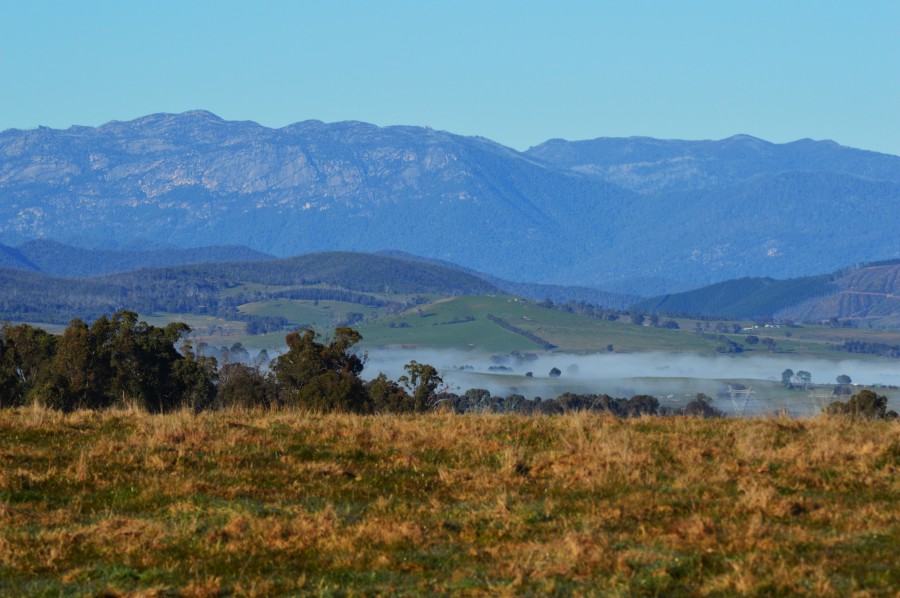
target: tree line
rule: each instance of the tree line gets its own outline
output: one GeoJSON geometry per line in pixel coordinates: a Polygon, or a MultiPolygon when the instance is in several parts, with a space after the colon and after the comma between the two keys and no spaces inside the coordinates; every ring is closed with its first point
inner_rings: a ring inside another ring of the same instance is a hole
{"type": "Polygon", "coordinates": [[[329,340],[323,342],[313,330],[297,330],[286,335],[287,351],[271,362],[268,370],[240,362],[218,364],[218,360],[195,349],[187,336],[191,329],[181,322],[158,327],[139,320],[136,312],[120,311],[111,317],[101,316],[91,324],[75,318],[59,337],[26,324],[0,326],[0,408],[35,404],[64,411],[133,406],[152,412],[164,412],[187,407],[197,412],[234,406],[249,407],[297,407],[315,411],[367,413],[424,411],[433,408],[443,381],[434,367],[412,361],[406,365],[406,374],[394,382],[382,374],[367,383],[361,377],[366,355],[355,350],[362,336],[350,327],[337,327],[329,340]]]}
{"type": "Polygon", "coordinates": [[[831,345],[832,349],[845,352],[876,355],[894,358],[900,357],[900,345],[892,345],[883,343],[864,341],[846,341],[842,344],[838,345],[831,345]]]}
{"type": "MultiPolygon", "coordinates": [[[[649,394],[620,399],[606,395],[564,393],[555,398],[526,400],[521,394],[495,398],[485,389],[471,389],[460,395],[449,392],[435,367],[412,360],[405,367],[406,374],[393,381],[382,373],[368,382],[361,378],[367,356],[357,348],[363,337],[351,327],[337,327],[327,340],[310,329],[296,330],[286,335],[287,351],[271,361],[267,369],[239,362],[219,364],[216,359],[194,348],[187,336],[191,329],[181,322],[158,327],[139,320],[136,312],[118,311],[110,317],[102,316],[91,324],[75,318],[59,337],[26,324],[0,326],[0,408],[34,404],[64,411],[132,406],[154,413],[186,408],[199,412],[231,407],[298,408],[319,412],[382,413],[411,413],[443,410],[458,413],[497,413],[554,414],[575,411],[605,412],[620,417],[673,414],[649,394]]],[[[700,395],[680,413],[703,416],[721,416],[706,397],[700,395]]]]}

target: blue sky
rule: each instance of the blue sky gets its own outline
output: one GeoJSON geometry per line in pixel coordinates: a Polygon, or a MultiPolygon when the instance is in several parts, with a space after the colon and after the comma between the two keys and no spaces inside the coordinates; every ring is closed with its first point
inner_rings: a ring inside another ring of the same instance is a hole
{"type": "Polygon", "coordinates": [[[742,132],[780,143],[807,137],[900,155],[900,1],[618,1],[368,1],[62,2],[0,0],[0,129],[99,124],[154,113],[206,108],[228,119],[251,120],[275,127],[306,119],[367,121],[382,125],[400,124],[425,125],[466,135],[482,135],[521,150],[555,136],[570,139],[638,135],[666,138],[721,138],[742,132]]]}

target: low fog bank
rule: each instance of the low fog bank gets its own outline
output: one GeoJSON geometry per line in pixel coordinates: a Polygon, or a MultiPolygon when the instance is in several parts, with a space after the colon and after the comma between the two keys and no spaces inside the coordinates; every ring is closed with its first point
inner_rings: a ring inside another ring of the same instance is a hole
{"type": "MultiPolygon", "coordinates": [[[[650,394],[673,407],[682,406],[701,392],[715,398],[718,407],[729,412],[735,407],[727,392],[729,382],[752,386],[757,381],[755,400],[747,405],[747,413],[785,409],[792,413],[806,415],[820,411],[822,399],[809,398],[814,391],[799,390],[785,391],[780,385],[782,373],[785,369],[810,372],[813,385],[834,385],[838,375],[848,375],[854,384],[900,386],[900,363],[896,360],[872,360],[799,358],[785,354],[766,356],[706,356],[678,353],[621,353],[601,354],[529,353],[500,356],[480,355],[462,351],[419,349],[381,349],[370,352],[363,376],[371,379],[381,372],[394,379],[404,374],[403,366],[411,360],[435,365],[452,392],[461,393],[471,388],[485,388],[496,396],[521,394],[530,399],[535,397],[552,398],[565,392],[603,394],[619,397],[650,394]],[[559,376],[550,376],[553,368],[559,371],[559,376]]],[[[900,391],[886,391],[893,409],[900,405],[900,391]]]]}
{"type": "Polygon", "coordinates": [[[813,384],[834,384],[837,376],[846,374],[857,384],[900,385],[900,361],[887,359],[868,361],[848,359],[834,360],[795,357],[787,354],[767,356],[704,356],[680,353],[625,353],[579,355],[562,353],[526,354],[524,359],[508,356],[478,356],[469,352],[420,349],[399,350],[385,349],[370,352],[365,373],[373,376],[382,371],[391,378],[402,375],[404,365],[411,360],[434,365],[444,376],[453,377],[459,374],[490,374],[494,376],[523,376],[530,371],[535,381],[542,379],[558,381],[566,380],[580,384],[632,378],[688,378],[704,380],[755,380],[780,381],[782,372],[786,369],[811,372],[813,384]],[[551,368],[560,369],[560,376],[554,380],[550,375],[551,368]]]}

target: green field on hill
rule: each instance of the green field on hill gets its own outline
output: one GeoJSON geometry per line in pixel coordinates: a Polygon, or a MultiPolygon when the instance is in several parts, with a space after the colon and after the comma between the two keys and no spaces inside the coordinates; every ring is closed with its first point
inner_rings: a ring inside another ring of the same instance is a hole
{"type": "MultiPolygon", "coordinates": [[[[261,335],[248,335],[244,322],[213,316],[161,313],[141,316],[156,326],[178,320],[189,324],[199,340],[218,346],[240,342],[247,348],[272,350],[282,347],[287,329],[308,325],[326,335],[336,326],[352,318],[352,325],[363,334],[363,348],[402,347],[472,350],[482,354],[545,350],[540,343],[520,333],[527,333],[554,346],[556,351],[582,353],[607,352],[609,345],[616,352],[640,352],[655,351],[714,355],[722,344],[720,336],[741,345],[746,355],[767,355],[773,353],[762,344],[750,345],[746,340],[749,335],[775,340],[775,353],[835,359],[869,359],[867,355],[836,352],[831,346],[854,340],[891,345],[900,344],[900,330],[834,328],[822,326],[771,327],[733,332],[716,332],[715,325],[721,322],[749,329],[753,322],[705,321],[677,318],[680,330],[632,324],[625,319],[607,321],[542,306],[538,303],[511,296],[462,296],[442,298],[427,295],[422,303],[399,313],[390,313],[385,309],[341,301],[277,299],[247,303],[239,307],[239,313],[249,316],[283,317],[289,323],[285,330],[261,335]],[[496,319],[518,329],[518,333],[502,327],[496,319]],[[694,330],[699,324],[702,335],[694,330]]],[[[411,296],[403,295],[395,298],[406,302],[411,296]]]]}
{"type": "Polygon", "coordinates": [[[554,345],[561,351],[580,352],[604,352],[611,343],[619,351],[715,351],[715,344],[710,341],[668,330],[637,326],[622,322],[610,322],[542,307],[536,303],[509,296],[483,297],[464,296],[443,299],[423,305],[400,315],[383,318],[359,329],[369,345],[408,345],[447,348],[474,348],[489,351],[540,350],[541,345],[521,335],[506,330],[487,317],[491,315],[554,345]]]}
{"type": "Polygon", "coordinates": [[[379,310],[367,306],[345,302],[328,300],[312,301],[280,299],[248,303],[240,306],[239,312],[250,315],[274,317],[283,317],[295,327],[307,326],[320,330],[329,330],[344,322],[350,314],[358,314],[363,318],[371,318],[376,316],[379,310]]]}

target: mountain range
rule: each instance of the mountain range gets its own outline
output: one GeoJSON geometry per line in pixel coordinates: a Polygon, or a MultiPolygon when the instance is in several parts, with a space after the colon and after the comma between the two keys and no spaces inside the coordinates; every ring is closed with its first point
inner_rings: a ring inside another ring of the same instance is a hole
{"type": "Polygon", "coordinates": [[[0,264],[25,257],[17,246],[35,239],[52,240],[94,250],[244,245],[261,254],[284,256],[323,250],[396,250],[455,263],[508,280],[589,287],[645,295],[678,291],[735,277],[788,277],[818,274],[856,263],[900,257],[895,228],[900,207],[900,158],[809,139],[777,145],[744,134],[719,141],[673,141],[639,138],[578,141],[550,140],[522,153],[481,137],[466,137],[422,127],[378,127],[367,123],[305,121],[274,130],[251,122],[225,121],[206,111],[158,115],[99,126],[0,132],[0,243],[0,264]]]}

